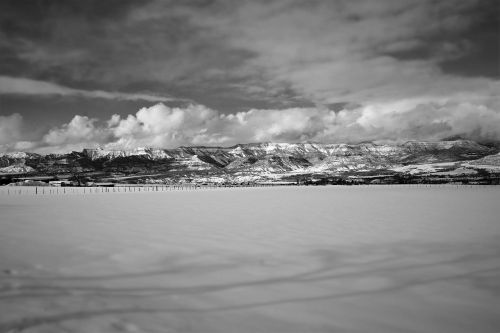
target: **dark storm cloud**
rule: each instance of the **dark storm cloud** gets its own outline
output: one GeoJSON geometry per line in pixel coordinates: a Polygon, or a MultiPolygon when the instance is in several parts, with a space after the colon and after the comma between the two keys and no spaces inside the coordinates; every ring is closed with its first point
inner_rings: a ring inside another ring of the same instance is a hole
{"type": "Polygon", "coordinates": [[[439,67],[445,73],[468,77],[481,76],[495,78],[500,78],[500,49],[499,45],[500,23],[500,4],[495,0],[485,0],[481,1],[464,1],[453,9],[454,15],[449,15],[449,8],[437,6],[433,13],[437,19],[441,17],[449,21],[444,27],[436,30],[431,30],[417,37],[413,40],[394,45],[386,50],[386,54],[402,60],[435,59],[439,67]]]}
{"type": "Polygon", "coordinates": [[[472,8],[469,14],[475,17],[469,28],[460,36],[462,40],[467,41],[470,45],[466,52],[462,52],[461,56],[441,62],[440,66],[445,72],[465,76],[482,76],[500,79],[500,3],[495,0],[485,0],[478,3],[476,7],[472,8]]]}
{"type": "MultiPolygon", "coordinates": [[[[140,11],[148,2],[72,1],[22,2],[3,2],[1,21],[3,41],[1,74],[14,78],[18,77],[45,81],[74,89],[113,91],[127,91],[131,93],[149,93],[162,96],[171,95],[167,88],[174,86],[178,96],[192,95],[192,91],[208,89],[220,93],[229,89],[237,90],[229,84],[239,75],[228,74],[229,70],[236,69],[247,58],[252,56],[252,52],[244,49],[230,49],[225,46],[222,38],[190,22],[186,15],[175,11],[178,5],[174,5],[171,12],[167,2],[160,3],[164,11],[156,18],[154,9],[140,11]],[[157,82],[154,86],[149,85],[141,86],[141,82],[157,82]],[[136,87],[132,92],[130,86],[136,87]]],[[[207,4],[195,2],[191,5],[202,6],[207,4]]]]}
{"type": "Polygon", "coordinates": [[[348,99],[360,102],[373,99],[376,94],[391,99],[424,94],[422,86],[435,82],[441,87],[438,94],[443,95],[456,89],[445,74],[494,77],[499,68],[494,64],[496,45],[490,45],[498,35],[494,1],[452,0],[434,1],[394,0],[374,1],[244,1],[85,1],[68,0],[64,1],[5,1],[1,3],[2,57],[0,74],[49,82],[76,89],[131,92],[167,96],[174,90],[178,97],[188,97],[203,103],[216,95],[233,100],[253,98],[270,101],[274,107],[277,100],[309,99],[317,103],[333,103],[348,99]],[[290,94],[278,95],[286,86],[290,94]],[[402,85],[411,78],[416,83],[402,85]],[[150,86],[141,82],[156,82],[150,86]]]}
{"type": "Polygon", "coordinates": [[[258,56],[250,61],[256,67],[265,69],[271,82],[290,82],[292,89],[319,103],[335,103],[346,99],[358,102],[365,102],[422,96],[443,96],[460,91],[481,90],[488,83],[476,79],[484,75],[473,75],[471,80],[464,80],[457,71],[441,72],[441,64],[451,60],[460,59],[477,50],[475,42],[464,37],[469,30],[476,27],[484,19],[483,11],[475,10],[479,3],[475,1],[340,1],[280,2],[274,11],[258,3],[248,3],[239,10],[238,20],[207,20],[206,24],[222,31],[233,25],[232,45],[252,49],[258,56]],[[477,16],[468,14],[480,12],[477,16]]]}
{"type": "Polygon", "coordinates": [[[100,34],[104,33],[107,25],[118,24],[128,12],[135,1],[100,1],[96,0],[84,1],[45,0],[25,1],[8,0],[0,2],[0,29],[2,37],[1,48],[2,52],[1,65],[2,74],[20,75],[25,74],[42,75],[44,67],[60,65],[60,70],[64,70],[65,60],[79,60],[84,54],[82,49],[100,34]]]}

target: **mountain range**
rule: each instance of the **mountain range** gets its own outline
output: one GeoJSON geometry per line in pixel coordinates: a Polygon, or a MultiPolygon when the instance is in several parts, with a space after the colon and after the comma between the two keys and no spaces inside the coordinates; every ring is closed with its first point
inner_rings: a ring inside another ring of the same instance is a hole
{"type": "Polygon", "coordinates": [[[240,144],[229,147],[210,147],[198,146],[169,149],[143,148],[128,150],[85,149],[80,152],[44,155],[24,152],[0,153],[0,173],[4,175],[43,175],[84,174],[102,179],[126,179],[131,177],[149,179],[197,179],[217,181],[280,180],[296,176],[357,176],[398,174],[409,175],[442,173],[446,172],[451,175],[469,175],[480,172],[498,175],[500,171],[500,150],[498,145],[487,145],[468,140],[453,140],[451,141],[427,142],[413,141],[397,144],[376,144],[371,142],[355,144],[289,143],[262,143],[240,144]]]}

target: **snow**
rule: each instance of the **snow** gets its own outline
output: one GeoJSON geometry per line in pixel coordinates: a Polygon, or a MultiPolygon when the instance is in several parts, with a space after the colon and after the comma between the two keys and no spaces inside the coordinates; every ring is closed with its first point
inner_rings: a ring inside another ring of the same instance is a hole
{"type": "Polygon", "coordinates": [[[434,173],[439,171],[443,169],[456,167],[458,163],[456,162],[442,162],[440,163],[414,164],[410,165],[391,168],[391,170],[398,172],[408,173],[412,174],[429,173],[434,173]]]}
{"type": "Polygon", "coordinates": [[[233,149],[228,151],[228,153],[234,156],[243,157],[245,156],[243,149],[239,146],[233,149]]]}
{"type": "Polygon", "coordinates": [[[494,172],[499,173],[500,171],[500,165],[488,165],[474,164],[470,164],[464,163],[465,168],[466,167],[469,167],[477,169],[481,169],[486,170],[490,172],[494,172]]]}
{"type": "Polygon", "coordinates": [[[448,175],[452,176],[469,175],[474,175],[478,173],[477,170],[468,168],[460,167],[453,170],[448,171],[444,171],[436,172],[432,173],[432,175],[448,175]]]}
{"type": "Polygon", "coordinates": [[[10,158],[21,159],[29,157],[29,154],[25,152],[8,152],[10,153],[4,152],[0,152],[0,157],[5,157],[10,158]]]}
{"type": "Polygon", "coordinates": [[[477,169],[483,169],[492,172],[500,172],[500,165],[495,165],[494,157],[497,156],[492,154],[493,158],[486,160],[489,156],[485,158],[471,161],[455,162],[428,163],[426,164],[415,164],[404,166],[393,167],[391,170],[398,172],[413,174],[421,174],[444,175],[456,176],[459,175],[470,175],[477,174],[477,169]],[[483,161],[488,161],[489,164],[482,164],[483,161]]]}
{"type": "Polygon", "coordinates": [[[209,164],[199,159],[200,158],[196,155],[192,155],[192,156],[185,158],[184,159],[179,161],[178,163],[182,165],[187,166],[188,170],[206,170],[211,168],[212,166],[209,164]]]}
{"type": "Polygon", "coordinates": [[[365,186],[283,187],[151,192],[49,195],[7,195],[3,187],[0,192],[0,332],[304,332],[493,332],[499,329],[500,255],[500,187],[412,186],[365,186]]]}
{"type": "Polygon", "coordinates": [[[145,147],[139,147],[132,150],[105,150],[101,148],[89,149],[84,149],[83,153],[90,157],[91,159],[108,158],[113,159],[118,157],[139,156],[146,156],[152,159],[159,159],[170,158],[172,157],[162,149],[149,148],[145,147]]]}
{"type": "Polygon", "coordinates": [[[26,173],[33,172],[34,170],[32,167],[24,165],[11,165],[9,166],[0,168],[0,173],[26,173]]]}
{"type": "Polygon", "coordinates": [[[496,170],[496,171],[500,170],[500,153],[498,153],[498,154],[486,156],[480,159],[475,160],[466,162],[464,162],[464,165],[469,165],[475,167],[487,169],[496,170]]]}

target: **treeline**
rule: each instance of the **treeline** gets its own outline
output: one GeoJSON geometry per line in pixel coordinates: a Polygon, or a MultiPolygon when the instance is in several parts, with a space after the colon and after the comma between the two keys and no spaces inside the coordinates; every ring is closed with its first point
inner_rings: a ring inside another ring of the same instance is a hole
{"type": "Polygon", "coordinates": [[[364,177],[360,176],[330,176],[310,178],[302,178],[296,180],[297,184],[302,185],[356,185],[379,184],[442,184],[493,185],[500,185],[500,174],[480,173],[474,175],[458,175],[454,176],[446,175],[422,175],[400,174],[364,177]]]}

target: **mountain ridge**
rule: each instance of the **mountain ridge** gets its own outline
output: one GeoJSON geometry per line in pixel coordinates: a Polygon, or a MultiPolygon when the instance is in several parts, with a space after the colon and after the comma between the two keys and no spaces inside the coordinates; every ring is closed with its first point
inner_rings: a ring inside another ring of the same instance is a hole
{"type": "Polygon", "coordinates": [[[221,176],[231,179],[242,177],[252,177],[256,179],[279,178],[301,174],[348,175],[375,172],[414,173],[420,170],[442,170],[442,168],[422,167],[422,165],[445,163],[461,168],[477,169],[491,164],[490,172],[497,172],[500,148],[485,145],[469,140],[451,140],[449,141],[408,141],[401,143],[384,144],[369,142],[355,144],[339,143],[275,143],[271,142],[238,144],[227,147],[185,146],[169,149],[143,147],[129,150],[108,150],[100,148],[89,148],[64,154],[41,154],[22,152],[0,153],[0,173],[37,174],[51,174],[98,173],[126,176],[133,175],[162,174],[165,178],[221,176]]]}
{"type": "MultiPolygon", "coordinates": [[[[117,157],[123,156],[142,155],[146,155],[152,152],[165,152],[179,150],[195,150],[199,149],[208,150],[232,150],[243,147],[249,149],[267,147],[284,149],[282,148],[297,146],[308,147],[348,147],[371,146],[385,147],[388,146],[407,146],[411,145],[430,146],[440,146],[444,148],[449,147],[471,145],[488,147],[473,140],[461,139],[457,140],[428,141],[410,140],[400,143],[379,143],[368,141],[357,143],[334,143],[302,142],[293,143],[283,142],[261,142],[241,143],[230,146],[206,146],[202,145],[184,146],[180,146],[175,148],[140,147],[132,149],[105,149],[101,147],[93,148],[84,148],[82,152],[88,154],[92,154],[92,152],[102,152],[106,155],[113,155],[117,157]]],[[[55,155],[66,155],[72,153],[49,153],[45,154],[23,151],[17,151],[13,152],[0,152],[0,157],[24,158],[36,155],[40,156],[55,155]]]]}

